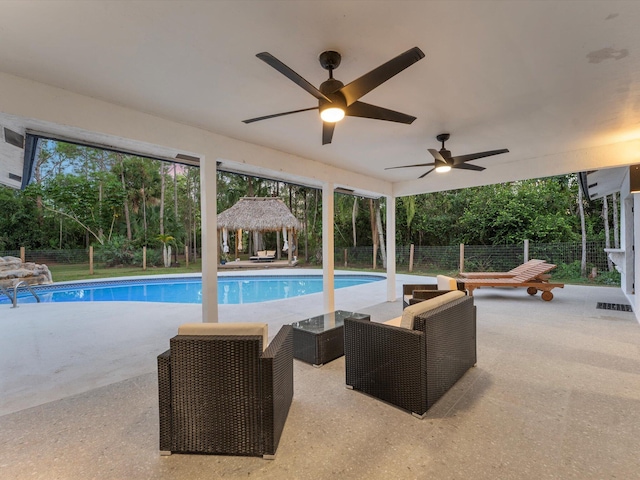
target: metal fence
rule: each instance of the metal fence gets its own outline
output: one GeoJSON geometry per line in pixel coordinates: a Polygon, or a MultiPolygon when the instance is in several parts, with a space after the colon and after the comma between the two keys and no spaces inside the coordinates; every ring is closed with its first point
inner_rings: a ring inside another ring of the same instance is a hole
{"type": "MultiPolygon", "coordinates": [[[[464,270],[469,272],[478,271],[507,271],[524,262],[526,248],[524,244],[517,245],[464,245],[464,270]]],[[[460,267],[460,244],[450,246],[414,246],[413,269],[425,271],[458,271],[460,267]]],[[[539,258],[559,266],[573,264],[581,261],[582,247],[580,243],[528,243],[528,259],[539,258]]],[[[25,252],[25,260],[29,262],[49,264],[89,264],[89,251],[84,249],[66,250],[27,250],[25,252]]],[[[336,267],[344,266],[358,268],[371,268],[373,264],[373,246],[361,246],[360,247],[336,248],[334,253],[336,267]]],[[[608,271],[608,260],[604,248],[604,242],[587,242],[587,265],[589,269],[595,267],[601,272],[608,271]]],[[[396,246],[396,264],[399,269],[409,269],[411,245],[396,246]]],[[[0,257],[9,256],[20,257],[20,250],[0,251],[0,257]]],[[[378,248],[376,264],[380,269],[383,265],[381,252],[378,248]]],[[[161,258],[161,251],[153,252],[149,249],[146,255],[161,258]]]]}
{"type": "MultiPolygon", "coordinates": [[[[464,245],[464,271],[507,271],[525,262],[525,243],[517,245],[464,245]]],[[[413,269],[427,271],[459,271],[461,261],[461,249],[459,244],[450,246],[414,246],[413,261],[413,269]]],[[[557,265],[570,265],[581,261],[582,251],[582,243],[528,243],[528,259],[538,258],[557,265]]],[[[335,266],[361,267],[371,268],[373,264],[373,248],[369,246],[361,247],[335,248],[335,266]]],[[[587,242],[586,255],[588,269],[595,267],[601,272],[608,271],[609,267],[604,242],[587,242]]],[[[398,269],[409,269],[411,245],[396,246],[396,263],[398,269]]],[[[376,263],[378,267],[382,266],[381,254],[378,250],[376,263]]]]}
{"type": "MultiPolygon", "coordinates": [[[[72,265],[81,264],[89,264],[89,249],[45,250],[33,250],[25,249],[24,256],[26,262],[51,265],[62,264],[72,265]]],[[[147,264],[150,266],[154,264],[160,264],[162,257],[162,249],[158,248],[154,249],[147,249],[147,264]]],[[[102,255],[96,250],[94,253],[94,263],[97,265],[102,265],[107,263],[119,263],[116,258],[111,262],[102,255]]],[[[0,257],[13,256],[11,257],[21,258],[21,254],[20,250],[9,250],[5,251],[0,251],[0,257]]],[[[142,265],[142,248],[135,252],[132,265],[142,265]]],[[[184,253],[178,252],[178,259],[184,259],[184,253]]],[[[193,253],[190,254],[191,261],[193,261],[193,253]]],[[[197,258],[200,258],[201,253],[199,250],[197,258]]]]}

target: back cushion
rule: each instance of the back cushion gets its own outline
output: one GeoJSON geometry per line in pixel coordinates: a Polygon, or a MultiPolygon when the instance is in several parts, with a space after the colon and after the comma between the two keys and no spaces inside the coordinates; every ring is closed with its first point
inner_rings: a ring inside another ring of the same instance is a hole
{"type": "Polygon", "coordinates": [[[465,296],[464,292],[457,290],[452,291],[434,298],[417,303],[404,309],[401,321],[400,326],[404,328],[413,329],[415,316],[427,312],[454,300],[465,296]]]}
{"type": "Polygon", "coordinates": [[[437,275],[437,282],[438,290],[457,290],[457,281],[453,278],[447,276],[441,275],[437,275]]]}
{"type": "Polygon", "coordinates": [[[262,336],[263,340],[263,351],[268,347],[268,325],[265,323],[252,322],[240,323],[206,323],[189,323],[181,325],[178,329],[178,335],[195,335],[234,336],[243,335],[262,336]]]}

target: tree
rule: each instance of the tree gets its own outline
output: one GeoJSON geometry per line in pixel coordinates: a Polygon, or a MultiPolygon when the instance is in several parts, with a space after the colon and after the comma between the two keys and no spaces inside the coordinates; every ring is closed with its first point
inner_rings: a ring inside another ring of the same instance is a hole
{"type": "Polygon", "coordinates": [[[578,193],[577,200],[580,217],[581,233],[582,246],[581,263],[581,276],[586,277],[586,245],[587,239],[586,235],[585,218],[583,201],[582,188],[578,187],[578,193]]]}
{"type": "Polygon", "coordinates": [[[165,267],[171,267],[171,244],[175,242],[175,238],[172,236],[164,234],[161,234],[156,237],[163,245],[163,261],[165,267]]]}

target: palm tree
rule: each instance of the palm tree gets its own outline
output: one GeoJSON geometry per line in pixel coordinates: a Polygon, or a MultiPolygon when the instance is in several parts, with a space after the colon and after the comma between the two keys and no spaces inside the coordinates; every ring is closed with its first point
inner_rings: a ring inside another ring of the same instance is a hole
{"type": "Polygon", "coordinates": [[[165,267],[171,267],[171,245],[175,240],[173,236],[164,234],[157,235],[157,239],[163,243],[163,259],[165,267]]]}

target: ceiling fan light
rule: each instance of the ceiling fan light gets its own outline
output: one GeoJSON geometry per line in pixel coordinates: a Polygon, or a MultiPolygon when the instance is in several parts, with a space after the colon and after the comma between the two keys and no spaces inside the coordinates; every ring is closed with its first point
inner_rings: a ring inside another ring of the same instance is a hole
{"type": "Polygon", "coordinates": [[[343,119],[345,115],[344,109],[337,107],[329,107],[322,110],[320,114],[321,118],[324,122],[333,123],[337,122],[343,119]]]}
{"type": "Polygon", "coordinates": [[[451,170],[451,166],[447,165],[441,165],[435,168],[435,170],[436,172],[441,173],[445,173],[450,171],[451,170]]]}

